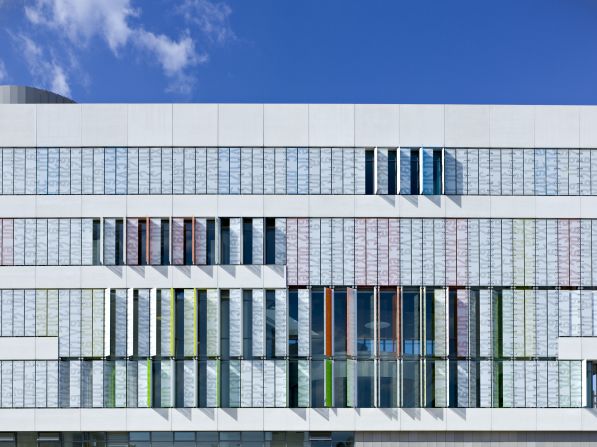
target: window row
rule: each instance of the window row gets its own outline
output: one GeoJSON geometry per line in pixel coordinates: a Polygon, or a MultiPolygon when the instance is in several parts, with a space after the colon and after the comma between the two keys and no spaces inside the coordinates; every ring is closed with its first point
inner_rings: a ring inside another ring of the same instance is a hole
{"type": "Polygon", "coordinates": [[[513,149],[393,148],[174,148],[0,148],[0,193],[5,195],[40,194],[104,195],[119,194],[307,194],[500,195],[597,195],[597,152],[592,149],[513,149]]]}
{"type": "Polygon", "coordinates": [[[351,288],[275,289],[82,289],[39,290],[5,289],[0,291],[0,333],[2,337],[57,336],[60,358],[123,358],[150,357],[246,359],[312,358],[321,359],[422,357],[433,358],[556,358],[558,354],[558,337],[597,337],[597,290],[470,289],[405,287],[401,288],[351,288]]]}
{"type": "Polygon", "coordinates": [[[83,408],[214,407],[232,408],[295,407],[415,408],[420,407],[442,408],[509,407],[531,408],[540,407],[582,407],[582,361],[545,361],[389,360],[372,361],[360,360],[331,361],[285,360],[158,360],[141,359],[137,360],[0,361],[0,402],[2,408],[44,408],[48,407],[83,408]]]}

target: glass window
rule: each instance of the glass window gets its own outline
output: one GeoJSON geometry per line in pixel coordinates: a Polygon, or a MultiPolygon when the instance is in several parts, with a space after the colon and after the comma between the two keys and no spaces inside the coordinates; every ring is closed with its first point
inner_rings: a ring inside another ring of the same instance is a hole
{"type": "Polygon", "coordinates": [[[123,265],[124,241],[123,220],[118,218],[115,222],[115,245],[116,243],[115,252],[115,259],[116,265],[123,265]]]}
{"type": "Polygon", "coordinates": [[[333,367],[333,388],[334,386],[333,399],[334,399],[333,406],[341,408],[343,407],[347,407],[347,362],[344,360],[334,360],[333,367]]]}
{"type": "Polygon", "coordinates": [[[434,296],[434,292],[432,288],[426,289],[425,298],[426,302],[425,303],[425,355],[429,356],[433,356],[434,352],[435,328],[435,321],[434,302],[435,304],[434,296]]]}
{"type": "Polygon", "coordinates": [[[275,355],[275,290],[267,290],[266,293],[266,354],[267,358],[273,358],[275,355]]]}
{"type": "Polygon", "coordinates": [[[347,296],[346,289],[340,288],[335,288],[333,295],[334,302],[333,305],[333,316],[334,344],[333,342],[334,354],[337,357],[344,357],[347,353],[347,296]]]}
{"type": "Polygon", "coordinates": [[[416,356],[420,354],[419,314],[420,313],[419,294],[420,292],[418,288],[403,288],[403,310],[402,314],[403,322],[403,352],[405,356],[416,356]]]}
{"type": "Polygon", "coordinates": [[[420,407],[419,388],[419,360],[404,360],[402,364],[403,366],[403,372],[402,376],[403,378],[402,391],[403,389],[402,407],[407,408],[420,407]]]}
{"type": "Polygon", "coordinates": [[[294,289],[288,290],[288,355],[291,357],[298,357],[298,290],[294,289]]]}
{"type": "Polygon", "coordinates": [[[397,289],[392,289],[384,290],[380,290],[378,315],[379,319],[379,355],[383,357],[391,357],[395,355],[397,350],[396,344],[397,340],[396,334],[397,330],[396,325],[396,301],[397,289]]]}
{"type": "Polygon", "coordinates": [[[420,193],[419,186],[419,149],[413,149],[410,153],[410,192],[412,195],[416,195],[420,193]]]}
{"type": "Polygon", "coordinates": [[[324,360],[312,360],[311,363],[311,404],[313,408],[321,408],[325,407],[324,380],[324,360]]]}
{"type": "Polygon", "coordinates": [[[433,194],[436,195],[442,194],[442,154],[441,149],[437,150],[434,150],[433,155],[433,194]]]}
{"type": "Polygon", "coordinates": [[[221,253],[220,264],[225,265],[230,265],[230,218],[220,218],[220,235],[221,253]]]}
{"type": "Polygon", "coordinates": [[[147,223],[145,219],[140,219],[138,223],[138,265],[147,265],[147,223]]]}
{"type": "Polygon", "coordinates": [[[175,324],[175,356],[178,358],[183,358],[184,356],[184,289],[176,289],[174,294],[175,298],[175,316],[174,320],[175,324]]]}
{"type": "Polygon", "coordinates": [[[379,399],[378,406],[381,408],[396,408],[398,405],[397,361],[382,361],[379,362],[379,399]]]}
{"type": "Polygon", "coordinates": [[[184,222],[184,265],[193,265],[193,223],[192,219],[185,219],[184,222]]]}
{"type": "Polygon", "coordinates": [[[252,331],[253,333],[252,323],[253,319],[252,318],[253,313],[252,308],[252,290],[243,290],[243,323],[242,327],[243,333],[243,356],[246,360],[252,357],[252,331]]]}
{"type": "Polygon", "coordinates": [[[275,218],[266,218],[266,229],[265,248],[266,254],[265,264],[270,265],[275,264],[275,218]]]}
{"type": "Polygon", "coordinates": [[[248,265],[253,264],[252,254],[253,228],[252,224],[253,218],[243,218],[243,264],[248,265]]]}
{"type": "Polygon", "coordinates": [[[311,294],[311,353],[313,358],[321,358],[324,354],[324,293],[323,289],[312,289],[311,294]]]}
{"type": "Polygon", "coordinates": [[[373,311],[374,301],[373,302],[374,292],[372,289],[358,290],[357,295],[357,353],[359,357],[371,357],[374,352],[374,315],[373,311]]]}
{"type": "Polygon", "coordinates": [[[93,261],[93,265],[99,265],[100,263],[100,220],[95,218],[93,221],[93,227],[92,231],[93,235],[93,255],[92,253],[93,261]]]}
{"type": "Polygon", "coordinates": [[[160,228],[161,234],[161,265],[169,265],[169,254],[170,248],[169,249],[170,242],[169,233],[169,227],[170,223],[168,219],[162,219],[161,222],[161,230],[160,228]]]}
{"type": "Polygon", "coordinates": [[[229,290],[220,290],[220,354],[222,358],[226,359],[230,357],[229,341],[230,335],[230,326],[229,317],[230,311],[229,294],[229,290]]]}
{"type": "Polygon", "coordinates": [[[388,194],[393,195],[398,194],[397,187],[397,150],[389,150],[388,153],[388,194]]]}
{"type": "Polygon", "coordinates": [[[370,408],[374,406],[374,362],[371,360],[359,360],[357,364],[357,406],[360,408],[370,408]]]}
{"type": "Polygon", "coordinates": [[[208,219],[206,222],[206,265],[214,265],[216,260],[215,257],[215,249],[216,251],[215,242],[215,221],[212,219],[208,219]]]}
{"type": "Polygon", "coordinates": [[[366,150],[365,153],[365,194],[370,195],[375,193],[374,176],[374,150],[366,150]]]}

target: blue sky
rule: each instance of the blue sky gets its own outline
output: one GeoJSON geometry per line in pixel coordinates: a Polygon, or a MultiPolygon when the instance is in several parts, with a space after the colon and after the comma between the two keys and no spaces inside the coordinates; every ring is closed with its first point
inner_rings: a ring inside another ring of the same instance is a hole
{"type": "Polygon", "coordinates": [[[597,0],[416,0],[222,0],[0,0],[0,83],[27,84],[59,91],[81,102],[293,102],[597,104],[597,0]]]}

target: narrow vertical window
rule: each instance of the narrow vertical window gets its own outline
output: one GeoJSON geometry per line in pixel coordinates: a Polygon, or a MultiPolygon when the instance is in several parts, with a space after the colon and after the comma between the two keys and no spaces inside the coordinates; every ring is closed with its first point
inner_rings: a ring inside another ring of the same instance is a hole
{"type": "Polygon", "coordinates": [[[243,236],[243,264],[248,265],[253,264],[252,253],[253,229],[252,222],[252,218],[243,218],[243,236]]]}
{"type": "Polygon", "coordinates": [[[275,355],[275,290],[267,290],[266,293],[266,358],[273,358],[275,355]]]}
{"type": "Polygon", "coordinates": [[[124,241],[123,220],[118,218],[115,222],[115,261],[116,265],[123,265],[124,241]]]}
{"type": "Polygon", "coordinates": [[[192,219],[185,219],[184,222],[184,265],[191,265],[193,262],[193,238],[192,219]]]}
{"type": "Polygon", "coordinates": [[[220,264],[225,265],[230,265],[230,218],[220,218],[220,243],[221,251],[220,264]]]}
{"type": "Polygon", "coordinates": [[[140,219],[138,225],[138,265],[147,265],[147,224],[145,219],[140,219]]]}
{"type": "Polygon", "coordinates": [[[398,193],[397,188],[397,150],[389,150],[388,153],[388,195],[395,195],[398,193]]]}
{"type": "Polygon", "coordinates": [[[374,150],[366,150],[365,153],[365,194],[370,195],[375,194],[374,175],[374,150]]]}
{"type": "Polygon", "coordinates": [[[396,354],[396,334],[397,330],[396,325],[396,289],[380,290],[380,292],[378,310],[379,326],[379,354],[383,357],[391,357],[396,354]]]}
{"type": "Polygon", "coordinates": [[[253,330],[252,325],[253,318],[252,317],[253,313],[252,306],[252,290],[243,290],[243,322],[242,326],[243,334],[243,357],[246,359],[250,359],[252,356],[252,334],[253,330]]]}
{"type": "Polygon", "coordinates": [[[222,359],[228,359],[230,356],[230,341],[230,311],[229,290],[221,290],[220,293],[220,355],[222,359]]]}
{"type": "Polygon", "coordinates": [[[100,219],[93,219],[93,226],[92,230],[93,236],[93,251],[92,255],[93,259],[93,265],[99,265],[100,263],[100,219]]]}
{"type": "Polygon", "coordinates": [[[434,150],[433,155],[433,194],[438,195],[442,194],[442,154],[441,150],[434,150]]]}
{"type": "Polygon", "coordinates": [[[333,294],[333,328],[334,340],[333,347],[335,356],[345,357],[347,353],[347,338],[346,340],[347,332],[347,298],[346,289],[336,288],[333,294]]]}
{"type": "Polygon", "coordinates": [[[403,352],[405,356],[416,356],[420,354],[419,317],[420,312],[419,305],[419,288],[404,288],[403,293],[403,352]]]}
{"type": "Polygon", "coordinates": [[[324,293],[323,289],[311,289],[311,353],[313,358],[322,358],[324,354],[324,293]]]}
{"type": "Polygon", "coordinates": [[[357,295],[357,352],[359,356],[370,357],[373,355],[374,332],[373,317],[373,307],[374,303],[373,299],[374,293],[372,289],[367,289],[363,290],[358,290],[357,295]]]}
{"type": "Polygon", "coordinates": [[[288,329],[288,353],[289,357],[294,358],[298,356],[298,290],[294,289],[295,290],[290,289],[288,293],[288,316],[289,320],[288,329]]]}
{"type": "Polygon", "coordinates": [[[174,318],[175,326],[175,354],[176,358],[180,359],[184,358],[184,289],[176,289],[174,294],[175,302],[175,314],[174,318]]]}
{"type": "Polygon", "coordinates": [[[212,218],[206,221],[206,265],[214,265],[216,260],[215,257],[215,252],[216,248],[215,243],[215,222],[212,218]]]}
{"type": "Polygon", "coordinates": [[[169,265],[170,263],[169,257],[170,247],[170,233],[169,229],[170,223],[168,219],[161,219],[161,225],[160,232],[161,230],[160,247],[161,251],[160,255],[161,265],[169,265]]]}
{"type": "Polygon", "coordinates": [[[266,229],[265,252],[266,257],[265,264],[271,265],[275,264],[275,218],[266,218],[266,229]]]}
{"type": "Polygon", "coordinates": [[[419,183],[419,149],[412,149],[410,155],[410,184],[411,194],[416,195],[420,194],[419,183]]]}
{"type": "Polygon", "coordinates": [[[430,288],[426,289],[425,298],[425,356],[433,356],[434,352],[435,328],[435,317],[434,307],[435,303],[434,296],[434,290],[430,288]]]}

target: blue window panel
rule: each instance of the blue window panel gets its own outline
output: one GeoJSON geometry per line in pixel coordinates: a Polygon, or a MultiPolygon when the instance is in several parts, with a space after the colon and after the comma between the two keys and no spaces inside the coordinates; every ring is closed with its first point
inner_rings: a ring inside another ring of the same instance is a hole
{"type": "Polygon", "coordinates": [[[14,186],[13,190],[15,195],[21,195],[25,193],[25,149],[21,148],[17,149],[14,149],[14,186]]]}
{"type": "Polygon", "coordinates": [[[580,187],[579,183],[580,179],[580,154],[578,149],[570,149],[568,152],[569,158],[568,169],[569,195],[575,195],[575,196],[580,194],[580,187]]]}
{"type": "Polygon", "coordinates": [[[501,149],[501,190],[501,195],[512,195],[513,191],[513,168],[512,149],[501,149]]]}
{"type": "Polygon", "coordinates": [[[196,181],[195,177],[196,167],[196,153],[194,148],[184,148],[184,194],[194,194],[195,192],[196,181]]]}
{"type": "Polygon", "coordinates": [[[154,148],[149,148],[150,166],[150,194],[161,194],[161,148],[154,148]]]}
{"type": "Polygon", "coordinates": [[[138,194],[150,194],[150,181],[149,177],[150,173],[149,148],[139,148],[138,152],[139,162],[139,173],[138,194]]]}
{"type": "Polygon", "coordinates": [[[524,149],[512,149],[512,170],[513,186],[512,195],[523,195],[525,190],[524,185],[524,149]]]}
{"type": "Polygon", "coordinates": [[[569,195],[569,188],[568,190],[569,182],[568,176],[569,174],[569,167],[568,165],[569,161],[568,157],[569,153],[569,149],[557,149],[557,181],[558,195],[569,195]]]}
{"type": "MultiPolygon", "coordinates": [[[[161,182],[161,194],[172,194],[173,181],[172,177],[173,171],[173,153],[171,148],[161,148],[161,164],[160,168],[161,182]]],[[[118,184],[117,187],[118,190],[118,184]]]]}
{"type": "Polygon", "coordinates": [[[332,148],[332,194],[343,194],[343,169],[342,162],[344,149],[340,148],[332,148]]]}
{"type": "Polygon", "coordinates": [[[208,194],[218,194],[218,149],[214,148],[207,148],[207,170],[206,174],[207,182],[206,188],[208,194]]]}
{"type": "Polygon", "coordinates": [[[172,161],[173,165],[173,178],[172,180],[173,194],[184,194],[184,175],[185,171],[184,154],[184,148],[174,148],[173,151],[172,161]]]}
{"type": "MultiPolygon", "coordinates": [[[[116,148],[106,148],[104,152],[105,164],[105,184],[104,186],[105,194],[116,194],[116,148]]],[[[62,162],[62,153],[61,155],[61,164],[62,162]]],[[[62,184],[62,178],[61,181],[62,184]]]]}
{"type": "MultiPolygon", "coordinates": [[[[128,161],[127,152],[128,152],[127,148],[120,147],[122,148],[116,148],[116,180],[115,193],[120,195],[127,194],[127,165],[128,161]]],[[[72,166],[74,153],[71,157],[71,164],[72,166]]],[[[75,186],[74,185],[74,181],[72,181],[71,187],[75,186]]]]}
{"type": "Polygon", "coordinates": [[[274,148],[275,166],[274,172],[275,176],[275,194],[286,194],[286,179],[287,175],[286,170],[286,148],[274,148]]]}
{"type": "Polygon", "coordinates": [[[332,184],[331,176],[332,172],[331,171],[332,167],[331,152],[331,148],[320,148],[320,172],[321,178],[320,185],[320,194],[331,194],[331,182],[332,184]]]}
{"type": "Polygon", "coordinates": [[[298,148],[297,153],[297,194],[309,194],[309,150],[306,148],[298,148]]]}
{"type": "Polygon", "coordinates": [[[138,162],[138,148],[129,148],[127,156],[127,176],[128,180],[127,185],[127,194],[138,194],[139,165],[138,162]]]}
{"type": "Polygon", "coordinates": [[[524,195],[535,195],[535,162],[534,158],[535,153],[534,149],[523,149],[523,174],[524,178],[523,183],[524,195]]]}
{"type": "Polygon", "coordinates": [[[445,194],[450,195],[455,195],[457,191],[456,186],[456,158],[455,149],[444,149],[444,184],[445,194]]]}
{"type": "Polygon", "coordinates": [[[240,180],[241,184],[241,194],[252,194],[252,179],[253,175],[252,170],[252,158],[253,152],[252,148],[241,148],[241,176],[240,180]]]}
{"type": "MultiPolygon", "coordinates": [[[[230,190],[230,158],[229,156],[230,152],[229,148],[218,148],[218,194],[229,194],[230,190]]],[[[267,171],[272,173],[273,171],[267,171]]]]}
{"type": "Polygon", "coordinates": [[[37,149],[33,148],[29,148],[25,150],[26,156],[26,171],[25,194],[35,194],[37,189],[37,149]]]}
{"type": "Polygon", "coordinates": [[[472,195],[478,195],[479,179],[479,168],[478,149],[467,149],[467,194],[472,195]]]}
{"type": "Polygon", "coordinates": [[[501,149],[489,149],[490,156],[490,195],[501,195],[501,149]]]}
{"type": "Polygon", "coordinates": [[[230,148],[230,194],[241,194],[241,157],[240,148],[230,148]]]}
{"type": "Polygon", "coordinates": [[[37,151],[37,194],[48,194],[48,150],[44,148],[39,148],[37,151]]]}
{"type": "Polygon", "coordinates": [[[287,193],[293,195],[298,194],[298,155],[297,148],[287,148],[286,172],[287,193]]]}
{"type": "Polygon", "coordinates": [[[309,148],[309,194],[320,194],[321,189],[320,188],[320,167],[321,163],[320,158],[321,153],[319,148],[309,148]]]}
{"type": "Polygon", "coordinates": [[[545,149],[546,161],[546,195],[558,195],[558,154],[556,149],[545,149]]]}
{"type": "Polygon", "coordinates": [[[546,153],[545,149],[535,149],[535,161],[534,159],[535,167],[534,169],[535,173],[535,195],[546,195],[547,192],[546,187],[546,153]]]}
{"type": "Polygon", "coordinates": [[[591,195],[591,151],[588,149],[581,149],[579,156],[580,180],[580,195],[591,195]]]}
{"type": "Polygon", "coordinates": [[[275,149],[269,148],[263,148],[263,165],[264,175],[263,173],[264,187],[263,194],[275,194],[275,149]]]}
{"type": "Polygon", "coordinates": [[[433,149],[429,148],[423,148],[421,152],[422,154],[423,180],[423,194],[433,194],[433,149]]]}
{"type": "MultiPolygon", "coordinates": [[[[59,149],[55,148],[48,149],[48,194],[58,194],[59,190],[59,149]]],[[[7,175],[6,171],[8,153],[4,149],[3,158],[3,165],[4,169],[3,178],[3,190],[5,194],[7,191],[7,175]]],[[[10,154],[10,159],[11,171],[12,173],[12,154],[10,154]]],[[[12,184],[10,189],[12,192],[12,184]]]]}
{"type": "Polygon", "coordinates": [[[253,194],[264,194],[264,153],[262,148],[253,148],[253,170],[252,168],[253,176],[253,194]]]}
{"type": "Polygon", "coordinates": [[[206,148],[196,148],[195,153],[195,163],[196,173],[195,177],[196,183],[196,194],[205,194],[207,191],[207,152],[206,148]]]}
{"type": "Polygon", "coordinates": [[[104,168],[105,161],[104,150],[103,148],[93,148],[93,155],[94,158],[93,163],[93,194],[104,194],[104,183],[105,179],[104,168]]]}
{"type": "Polygon", "coordinates": [[[400,194],[407,195],[411,194],[411,148],[401,148],[400,151],[400,194]]]}
{"type": "Polygon", "coordinates": [[[490,192],[490,179],[491,175],[490,164],[490,154],[489,150],[485,149],[479,149],[478,155],[479,161],[479,185],[478,194],[483,195],[488,195],[490,192]]]}
{"type": "Polygon", "coordinates": [[[457,149],[455,152],[456,157],[456,161],[455,165],[456,169],[456,194],[460,195],[467,193],[467,173],[468,169],[467,165],[468,161],[467,149],[457,149]]]}

